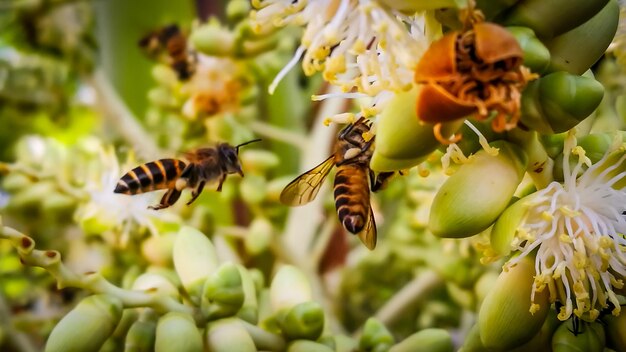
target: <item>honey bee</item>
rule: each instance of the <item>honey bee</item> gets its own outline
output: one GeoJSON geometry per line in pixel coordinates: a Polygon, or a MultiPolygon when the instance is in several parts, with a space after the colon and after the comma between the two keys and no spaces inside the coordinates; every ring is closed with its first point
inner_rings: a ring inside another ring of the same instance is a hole
{"type": "Polygon", "coordinates": [[[184,188],[191,188],[192,198],[187,202],[187,206],[195,201],[202,191],[207,183],[219,182],[216,189],[219,193],[228,174],[238,174],[243,177],[244,175],[238,156],[239,148],[250,143],[261,141],[257,139],[234,146],[226,143],[220,143],[216,147],[202,148],[184,154],[189,163],[175,159],[161,159],[143,164],[126,173],[117,183],[114,193],[133,195],[163,189],[168,189],[158,204],[148,208],[157,210],[166,208],[176,203],[184,188]]]}
{"type": "Polygon", "coordinates": [[[370,130],[370,125],[365,118],[361,119],[345,128],[339,135],[333,154],[316,167],[304,173],[287,185],[280,195],[280,201],[284,204],[294,206],[303,205],[313,200],[317,195],[323,182],[333,167],[337,166],[337,170],[334,181],[334,191],[335,205],[339,220],[347,231],[358,236],[369,250],[375,249],[377,238],[377,231],[374,217],[370,203],[370,191],[375,192],[382,189],[394,172],[386,172],[376,175],[368,166],[373,153],[373,146],[374,138],[367,140],[362,136],[370,130]]]}
{"type": "Polygon", "coordinates": [[[187,38],[176,24],[172,24],[151,32],[140,40],[138,44],[146,53],[150,57],[154,59],[158,57],[163,51],[167,51],[167,62],[170,66],[177,74],[180,80],[186,80],[190,78],[195,71],[195,67],[196,61],[195,54],[189,51],[187,45],[187,38]]]}

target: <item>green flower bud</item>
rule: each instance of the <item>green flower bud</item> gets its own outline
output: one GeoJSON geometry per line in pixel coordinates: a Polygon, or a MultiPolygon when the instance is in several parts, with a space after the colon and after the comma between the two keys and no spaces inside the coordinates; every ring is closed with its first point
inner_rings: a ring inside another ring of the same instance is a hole
{"type": "Polygon", "coordinates": [[[296,305],[282,314],[277,318],[279,326],[285,337],[291,340],[301,339],[314,340],[318,339],[321,335],[324,325],[324,312],[321,306],[315,302],[307,302],[296,305]]]}
{"type": "MultiPolygon", "coordinates": [[[[11,173],[4,176],[2,182],[2,186],[5,191],[9,193],[15,193],[21,189],[29,187],[33,184],[33,180],[29,177],[25,175],[18,173],[11,173]]],[[[0,162],[0,167],[2,164],[0,162]]]]}
{"type": "Polygon", "coordinates": [[[21,189],[15,194],[10,198],[10,203],[11,207],[16,208],[38,208],[42,200],[42,195],[48,195],[53,194],[57,192],[56,187],[52,181],[42,181],[21,189]]]}
{"type": "Polygon", "coordinates": [[[539,37],[544,38],[550,38],[554,36],[567,31],[587,21],[595,14],[606,4],[606,0],[593,1],[589,0],[553,0],[549,1],[537,0],[526,0],[514,7],[505,16],[504,23],[508,25],[517,25],[532,28],[539,37]]]}
{"type": "Polygon", "coordinates": [[[369,318],[364,325],[363,332],[359,342],[359,349],[366,351],[384,351],[389,349],[394,344],[394,340],[393,336],[383,324],[375,318],[369,318]]]}
{"type": "Polygon", "coordinates": [[[476,0],[476,4],[477,8],[481,10],[485,16],[486,19],[490,19],[501,13],[516,4],[519,0],[476,0]]]}
{"type": "Polygon", "coordinates": [[[334,350],[327,346],[323,344],[311,341],[305,340],[295,340],[288,345],[287,352],[334,352],[334,350]]]}
{"type": "Polygon", "coordinates": [[[162,87],[156,87],[148,90],[148,100],[152,105],[166,109],[169,108],[175,108],[179,106],[179,102],[169,89],[162,87]]]}
{"type": "Polygon", "coordinates": [[[207,325],[205,339],[206,346],[210,352],[231,352],[235,351],[240,352],[253,352],[257,351],[253,340],[240,321],[235,318],[227,318],[218,320],[207,325]]]}
{"type": "Polygon", "coordinates": [[[247,17],[251,9],[250,2],[245,0],[234,0],[227,3],[226,8],[226,15],[229,20],[233,22],[237,22],[247,17]]]}
{"type": "Polygon", "coordinates": [[[473,155],[468,163],[461,165],[457,172],[448,178],[438,191],[433,201],[429,219],[429,228],[432,233],[440,237],[449,237],[458,238],[472,236],[488,228],[507,207],[516,189],[521,181],[526,168],[527,158],[521,149],[509,143],[502,141],[497,141],[490,144],[494,147],[499,148],[499,155],[493,156],[482,150],[473,155]]]}
{"type": "Polygon", "coordinates": [[[155,321],[151,320],[138,320],[131,326],[126,336],[125,341],[124,352],[151,352],[155,350],[156,329],[157,325],[155,321]]]}
{"type": "Polygon", "coordinates": [[[529,341],[523,345],[510,351],[511,352],[532,352],[541,351],[551,344],[552,338],[555,331],[561,322],[558,318],[556,310],[550,310],[547,317],[538,333],[529,341]]]}
{"type": "MultiPolygon", "coordinates": [[[[416,108],[416,100],[420,88],[416,87],[410,91],[398,93],[391,99],[379,117],[376,134],[376,146],[369,166],[375,171],[395,171],[409,168],[419,164],[440,145],[433,133],[433,125],[421,123],[417,117],[416,108]]],[[[462,125],[463,120],[442,124],[442,135],[453,134],[462,125]]]]}
{"type": "Polygon", "coordinates": [[[606,153],[611,147],[613,142],[613,138],[609,134],[603,133],[593,133],[581,137],[577,139],[577,144],[582,147],[585,151],[585,155],[590,159],[592,163],[598,162],[606,153]]]}
{"type": "Polygon", "coordinates": [[[168,66],[164,64],[158,64],[153,66],[151,73],[152,78],[161,86],[171,88],[177,86],[179,82],[178,78],[175,72],[168,66]]]}
{"type": "Polygon", "coordinates": [[[186,226],[181,228],[174,243],[173,252],[173,259],[175,268],[183,286],[193,300],[197,299],[207,278],[215,271],[218,266],[218,260],[215,248],[211,242],[204,234],[193,228],[186,226]]]}
{"type": "Polygon", "coordinates": [[[85,351],[98,351],[109,337],[114,331],[121,318],[123,306],[121,301],[114,297],[104,294],[100,294],[90,296],[84,299],[59,322],[52,331],[46,343],[45,352],[85,351]]]}
{"type": "Polygon", "coordinates": [[[53,193],[47,195],[42,201],[42,209],[44,213],[49,214],[55,214],[61,219],[71,219],[71,217],[74,212],[77,203],[75,198],[68,195],[63,194],[59,193],[53,193]]]}
{"type": "Polygon", "coordinates": [[[260,175],[253,174],[247,175],[241,180],[240,187],[240,193],[243,200],[247,203],[252,205],[256,205],[262,202],[266,198],[267,194],[267,183],[266,178],[260,175]]]}
{"type": "Polygon", "coordinates": [[[589,324],[581,321],[576,335],[573,332],[573,318],[559,325],[552,338],[552,352],[602,352],[604,349],[604,329],[600,323],[595,322],[589,324]]]}
{"type": "Polygon", "coordinates": [[[357,346],[357,341],[356,341],[352,338],[345,335],[334,335],[335,347],[335,351],[338,352],[351,352],[357,350],[358,344],[357,346]]]}
{"type": "Polygon", "coordinates": [[[268,170],[274,168],[280,164],[280,160],[276,154],[271,152],[257,149],[250,149],[246,150],[240,154],[240,158],[243,169],[246,170],[247,174],[257,173],[258,174],[264,174],[268,170]]]}
{"type": "Polygon", "coordinates": [[[207,315],[209,319],[215,319],[235,315],[243,305],[244,299],[244,291],[240,272],[236,265],[229,263],[225,263],[218,268],[206,281],[204,286],[201,303],[201,308],[207,315]]]}
{"type": "Polygon", "coordinates": [[[436,329],[432,328],[430,329],[425,329],[411,335],[391,348],[389,352],[454,352],[454,346],[449,332],[443,329],[436,329]]]}
{"type": "Polygon", "coordinates": [[[478,315],[478,323],[481,340],[485,347],[501,349],[510,349],[528,341],[540,330],[547,316],[549,309],[549,296],[547,290],[540,292],[535,292],[534,301],[534,313],[530,313],[531,301],[531,290],[534,283],[534,259],[526,256],[514,266],[501,273],[493,288],[484,299],[478,315]]]}
{"type": "Polygon", "coordinates": [[[507,29],[515,38],[519,44],[524,54],[523,59],[523,63],[534,72],[543,72],[547,67],[550,62],[550,52],[536,36],[532,29],[525,27],[507,27],[507,29]]]}
{"type": "Polygon", "coordinates": [[[586,118],[599,106],[604,94],[603,85],[594,79],[562,72],[555,72],[530,83],[523,92],[521,104],[521,120],[523,124],[543,134],[561,133],[571,129],[586,118]]]}
{"type": "Polygon", "coordinates": [[[241,265],[237,265],[237,269],[238,269],[241,276],[242,286],[244,294],[244,300],[243,304],[241,308],[237,314],[238,317],[252,324],[256,324],[258,320],[258,311],[257,292],[254,281],[251,275],[247,269],[241,265]]]}
{"type": "Polygon", "coordinates": [[[298,304],[306,302],[312,301],[312,292],[310,284],[306,276],[297,267],[290,265],[282,265],[274,277],[270,286],[270,291],[271,307],[275,313],[283,309],[288,309],[293,307],[298,304]]]}
{"type": "Polygon", "coordinates": [[[498,255],[505,256],[511,252],[511,245],[517,231],[517,228],[527,213],[529,208],[528,201],[528,196],[517,201],[508,207],[497,219],[490,233],[490,243],[492,248],[498,255]]]}
{"type": "Polygon", "coordinates": [[[203,346],[202,337],[192,317],[188,314],[177,312],[169,312],[160,318],[157,325],[156,332],[155,352],[162,352],[177,351],[186,352],[184,351],[194,352],[203,351],[203,346]]]}
{"type": "Polygon", "coordinates": [[[462,307],[469,310],[476,308],[476,298],[471,290],[466,289],[462,288],[458,285],[453,282],[447,282],[446,285],[447,292],[453,302],[462,307]]]}
{"type": "Polygon", "coordinates": [[[141,252],[143,256],[150,264],[158,266],[167,267],[172,263],[173,248],[176,237],[175,233],[167,233],[159,236],[151,236],[142,242],[141,247],[141,252]]]}
{"type": "Polygon", "coordinates": [[[259,255],[268,249],[273,239],[273,230],[271,222],[265,218],[261,217],[258,217],[253,220],[248,229],[248,233],[245,237],[244,241],[244,245],[247,253],[253,256],[259,255]]]}
{"type": "Polygon", "coordinates": [[[493,271],[487,271],[476,280],[474,287],[474,291],[479,308],[485,298],[494,286],[497,280],[499,275],[493,271]]]}
{"type": "Polygon", "coordinates": [[[607,316],[602,318],[603,322],[606,324],[605,327],[607,342],[607,346],[615,350],[620,351],[626,351],[626,313],[622,310],[621,314],[617,317],[613,316],[607,316]]]}
{"type": "Polygon", "coordinates": [[[126,336],[128,331],[132,325],[138,320],[139,314],[136,309],[124,309],[120,321],[117,326],[112,335],[111,338],[116,339],[122,339],[126,336]]]}
{"type": "Polygon", "coordinates": [[[212,56],[230,56],[234,51],[235,39],[232,33],[225,28],[222,28],[217,21],[215,21],[201,26],[193,31],[191,35],[190,40],[194,48],[204,54],[212,56]]]}
{"type": "Polygon", "coordinates": [[[458,352],[480,352],[493,351],[492,349],[488,349],[484,346],[480,337],[479,329],[478,324],[474,324],[469,331],[462,346],[458,352]]]}
{"type": "MultiPolygon", "coordinates": [[[[552,39],[545,42],[551,54],[551,62],[548,68],[548,72],[565,71],[575,74],[581,74],[588,70],[595,62],[602,57],[615,35],[617,29],[619,18],[619,7],[616,0],[602,1],[594,1],[580,0],[588,4],[602,4],[603,8],[598,13],[588,12],[587,15],[594,14],[593,17],[576,27],[552,39]]],[[[571,7],[571,1],[567,1],[568,4],[558,10],[561,13],[566,13],[565,9],[571,7]]],[[[553,19],[551,17],[549,21],[541,21],[545,23],[551,23],[553,19]]],[[[552,3],[560,2],[562,1],[552,1],[548,3],[552,3]]]]}
{"type": "Polygon", "coordinates": [[[160,294],[167,295],[174,297],[178,297],[178,290],[175,285],[171,282],[165,277],[161,275],[153,273],[144,273],[137,277],[134,282],[132,288],[134,290],[145,291],[152,292],[160,294]]]}

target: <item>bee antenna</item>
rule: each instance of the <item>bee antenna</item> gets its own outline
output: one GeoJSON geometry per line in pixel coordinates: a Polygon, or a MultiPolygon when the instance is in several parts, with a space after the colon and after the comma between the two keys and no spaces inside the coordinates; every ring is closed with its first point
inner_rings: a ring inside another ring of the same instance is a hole
{"type": "Polygon", "coordinates": [[[238,154],[238,152],[240,147],[256,142],[262,141],[262,139],[258,138],[260,139],[256,139],[246,142],[240,144],[235,146],[235,148],[238,154]]]}

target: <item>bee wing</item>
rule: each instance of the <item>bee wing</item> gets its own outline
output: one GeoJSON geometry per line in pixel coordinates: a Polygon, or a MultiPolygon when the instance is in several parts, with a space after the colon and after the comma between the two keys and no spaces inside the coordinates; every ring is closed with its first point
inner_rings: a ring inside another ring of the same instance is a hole
{"type": "Polygon", "coordinates": [[[331,156],[314,168],[304,173],[287,185],[281,193],[280,198],[281,203],[292,206],[296,206],[305,204],[313,200],[317,195],[325,179],[335,164],[334,159],[334,155],[331,156]]]}
{"type": "Polygon", "coordinates": [[[377,229],[373,212],[371,206],[369,209],[369,213],[366,224],[362,231],[360,231],[357,235],[363,243],[369,250],[373,250],[375,248],[377,240],[377,229]]]}

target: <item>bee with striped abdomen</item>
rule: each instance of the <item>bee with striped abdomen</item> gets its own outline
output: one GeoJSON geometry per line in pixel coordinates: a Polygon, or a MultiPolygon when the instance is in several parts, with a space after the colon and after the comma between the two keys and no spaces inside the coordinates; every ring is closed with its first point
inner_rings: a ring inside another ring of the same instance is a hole
{"type": "Polygon", "coordinates": [[[190,78],[195,71],[196,59],[195,54],[188,49],[187,44],[187,38],[176,24],[172,24],[151,32],[140,40],[138,44],[146,53],[150,57],[154,59],[158,57],[163,51],[167,52],[167,56],[166,61],[177,74],[180,80],[186,80],[190,78]]]}
{"type": "Polygon", "coordinates": [[[220,143],[216,147],[202,148],[184,154],[188,163],[175,159],[162,159],[141,165],[126,173],[118,182],[114,192],[131,195],[163,189],[167,189],[159,204],[148,208],[156,210],[166,208],[174,204],[179,198],[184,188],[192,188],[192,198],[187,202],[187,206],[195,201],[207,184],[218,182],[217,191],[221,191],[223,183],[228,174],[238,174],[244,176],[239,159],[238,154],[240,147],[261,140],[257,139],[234,146],[227,143],[220,143]]]}
{"type": "Polygon", "coordinates": [[[363,135],[370,130],[370,125],[365,118],[361,119],[345,128],[339,135],[333,154],[319,165],[303,174],[287,185],[280,195],[280,199],[283,204],[294,206],[306,204],[314,199],[318,193],[324,180],[334,166],[338,168],[334,180],[334,197],[338,217],[344,228],[349,232],[357,235],[367,248],[374,249],[376,244],[377,232],[374,216],[370,204],[370,190],[375,192],[382,188],[393,172],[387,172],[376,175],[368,166],[373,153],[373,145],[374,139],[366,140],[363,135]]]}

